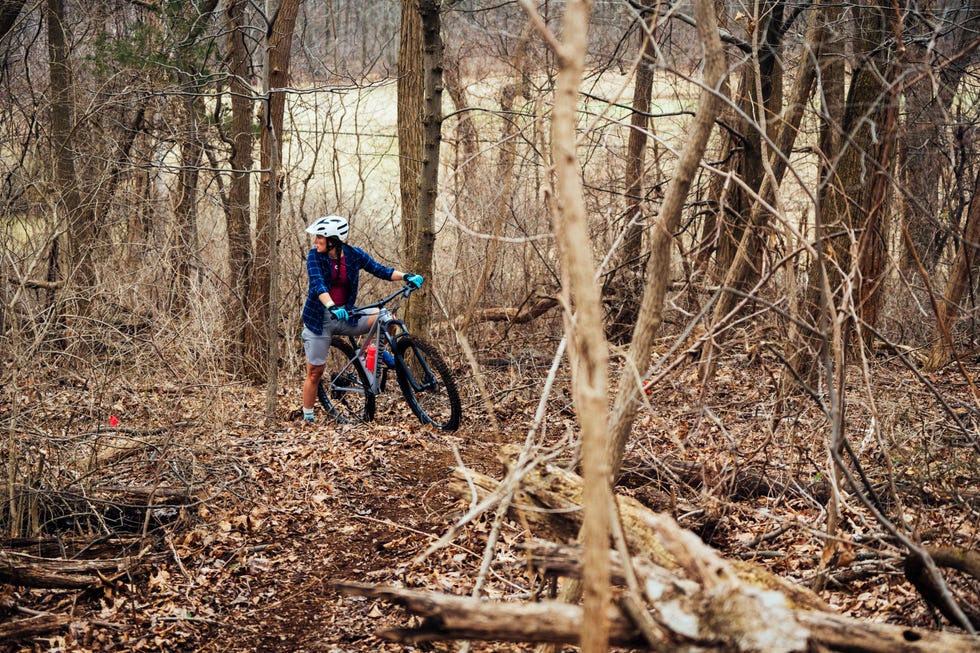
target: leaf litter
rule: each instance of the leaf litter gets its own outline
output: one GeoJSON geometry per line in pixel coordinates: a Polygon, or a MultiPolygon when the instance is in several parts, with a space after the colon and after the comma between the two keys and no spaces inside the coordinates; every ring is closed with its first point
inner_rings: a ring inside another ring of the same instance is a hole
{"type": "MultiPolygon", "coordinates": [[[[414,620],[392,605],[337,594],[332,583],[345,580],[471,594],[493,519],[492,511],[463,528],[451,544],[417,564],[412,561],[450,528],[466,509],[445,487],[451,469],[459,463],[500,478],[497,450],[503,442],[523,442],[537,404],[532,390],[514,392],[492,410],[510,432],[491,434],[478,402],[470,403],[462,430],[447,434],[419,424],[406,409],[380,411],[376,422],[354,428],[321,422],[312,428],[291,418],[292,392],[280,401],[282,413],[270,427],[258,416],[264,389],[240,387],[232,400],[216,407],[208,390],[141,391],[139,421],[126,403],[109,406],[118,424],[95,430],[90,425],[108,420],[94,406],[69,429],[54,424],[51,400],[72,401],[63,388],[46,396],[47,416],[38,415],[37,431],[61,436],[27,441],[37,451],[61,448],[47,469],[52,476],[67,475],[73,455],[98,456],[121,437],[139,444],[119,459],[116,450],[77,484],[189,489],[195,500],[179,503],[176,517],[160,522],[146,519],[125,537],[94,519],[45,534],[44,538],[116,539],[115,555],[133,555],[142,564],[92,590],[27,589],[0,584],[0,615],[12,620],[27,611],[72,614],[68,630],[18,643],[10,651],[401,651],[414,649],[377,638],[376,631],[407,626],[414,620]],[[192,420],[203,413],[224,415],[221,425],[192,420]],[[96,430],[102,444],[80,434],[96,430]],[[179,393],[180,413],[169,404],[179,393]]],[[[849,493],[845,492],[838,538],[827,543],[825,506],[810,495],[785,492],[736,501],[724,492],[731,473],[753,461],[806,482],[819,482],[826,473],[826,426],[817,411],[802,403],[771,426],[772,390],[754,382],[760,371],[732,364],[714,387],[667,380],[653,393],[655,404],[640,412],[625,463],[622,490],[673,516],[727,556],[750,559],[803,584],[824,581],[823,597],[839,612],[863,618],[936,628],[939,621],[901,574],[902,551],[849,493]],[[699,466],[700,483],[665,481],[654,472],[675,457],[699,466]]],[[[908,379],[900,369],[883,366],[875,380],[881,393],[878,428],[890,449],[867,446],[861,458],[880,484],[886,480],[882,456],[892,456],[908,523],[927,538],[976,547],[977,521],[955,498],[977,487],[976,460],[967,447],[942,447],[949,422],[925,399],[911,412],[902,395],[908,379]],[[911,437],[901,431],[913,422],[928,426],[911,437]]],[[[529,537],[522,524],[504,524],[483,594],[491,598],[527,598],[539,580],[529,576],[520,544],[529,537]]],[[[569,404],[563,400],[543,429],[549,447],[563,442],[570,426],[569,404]]],[[[473,643],[475,652],[533,650],[533,645],[473,643]]],[[[425,650],[457,650],[453,643],[432,643],[425,650]]],[[[945,387],[949,393],[966,391],[954,378],[945,387]]],[[[849,417],[854,424],[868,422],[858,408],[849,417]]]]}

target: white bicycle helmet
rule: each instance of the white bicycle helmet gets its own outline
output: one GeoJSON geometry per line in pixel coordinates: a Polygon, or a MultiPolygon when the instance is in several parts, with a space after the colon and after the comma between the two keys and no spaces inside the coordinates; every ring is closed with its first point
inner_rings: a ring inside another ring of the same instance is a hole
{"type": "Polygon", "coordinates": [[[322,236],[329,238],[333,237],[345,243],[349,232],[349,224],[347,219],[340,216],[332,215],[319,218],[307,227],[305,231],[310,234],[322,236]]]}

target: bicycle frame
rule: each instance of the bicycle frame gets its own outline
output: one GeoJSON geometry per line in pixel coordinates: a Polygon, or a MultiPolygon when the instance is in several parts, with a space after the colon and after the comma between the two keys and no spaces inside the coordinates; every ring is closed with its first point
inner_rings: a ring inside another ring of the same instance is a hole
{"type": "Polygon", "coordinates": [[[325,408],[339,419],[349,423],[352,419],[367,421],[374,419],[376,399],[385,389],[389,368],[393,370],[402,394],[414,414],[425,424],[433,424],[445,430],[455,430],[459,426],[462,408],[456,384],[446,363],[432,344],[410,333],[404,321],[394,316],[401,301],[389,306],[393,301],[409,296],[415,289],[407,285],[383,299],[351,310],[350,315],[356,320],[370,315],[374,321],[364,336],[348,336],[346,340],[337,340],[330,345],[330,350],[343,355],[334,359],[329,372],[318,386],[318,397],[325,408]],[[376,353],[372,365],[368,368],[366,354],[372,346],[376,353]]]}
{"type": "MultiPolygon", "coordinates": [[[[366,360],[366,352],[371,343],[375,344],[376,352],[373,369],[364,367],[371,385],[364,390],[376,396],[383,392],[386,379],[386,369],[382,361],[382,351],[389,351],[393,357],[398,357],[395,345],[396,340],[409,331],[402,320],[395,317],[394,312],[399,307],[387,308],[387,304],[398,298],[406,298],[416,289],[407,285],[386,297],[373,303],[356,308],[351,313],[352,319],[372,314],[371,309],[378,309],[375,321],[370,330],[364,335],[359,345],[355,336],[347,336],[355,352],[355,356],[341,372],[345,371],[352,365],[364,365],[366,360]]],[[[420,389],[425,388],[416,381],[407,366],[401,361],[403,367],[411,380],[413,387],[420,389]]]]}

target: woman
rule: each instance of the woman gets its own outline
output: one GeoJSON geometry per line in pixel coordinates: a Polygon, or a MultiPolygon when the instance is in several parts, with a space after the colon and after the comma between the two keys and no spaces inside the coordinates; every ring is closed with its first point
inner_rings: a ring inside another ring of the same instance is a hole
{"type": "Polygon", "coordinates": [[[347,219],[332,215],[317,219],[305,230],[314,236],[313,247],[307,255],[307,268],[309,279],[309,290],[302,314],[304,325],[302,336],[307,362],[307,373],[303,388],[303,418],[308,423],[314,423],[314,406],[317,388],[325,367],[327,353],[332,335],[359,335],[369,332],[377,315],[366,315],[354,320],[350,319],[350,312],[354,309],[358,290],[359,274],[362,269],[381,279],[404,282],[418,289],[425,280],[420,275],[406,273],[381,265],[361,249],[347,244],[349,225],[347,219]]]}

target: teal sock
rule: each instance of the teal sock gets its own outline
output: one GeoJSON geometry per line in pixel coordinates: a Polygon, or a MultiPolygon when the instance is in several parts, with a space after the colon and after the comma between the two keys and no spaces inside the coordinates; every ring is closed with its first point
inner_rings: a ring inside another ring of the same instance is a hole
{"type": "Polygon", "coordinates": [[[302,412],[303,410],[303,417],[305,421],[310,422],[314,422],[314,410],[311,408],[307,408],[303,407],[302,412]]]}

